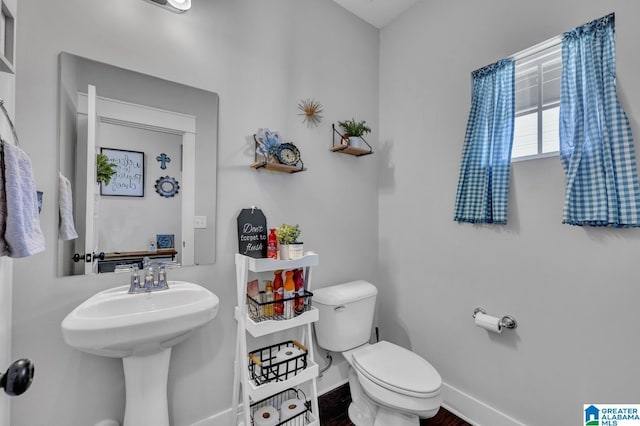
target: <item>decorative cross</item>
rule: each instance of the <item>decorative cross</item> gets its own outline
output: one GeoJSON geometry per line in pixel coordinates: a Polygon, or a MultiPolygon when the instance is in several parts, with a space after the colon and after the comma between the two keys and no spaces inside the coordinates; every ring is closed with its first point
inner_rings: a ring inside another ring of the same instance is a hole
{"type": "Polygon", "coordinates": [[[167,156],[166,153],[161,153],[160,155],[156,157],[156,160],[162,164],[160,166],[162,170],[166,169],[166,164],[170,162],[171,161],[170,157],[167,156]]]}

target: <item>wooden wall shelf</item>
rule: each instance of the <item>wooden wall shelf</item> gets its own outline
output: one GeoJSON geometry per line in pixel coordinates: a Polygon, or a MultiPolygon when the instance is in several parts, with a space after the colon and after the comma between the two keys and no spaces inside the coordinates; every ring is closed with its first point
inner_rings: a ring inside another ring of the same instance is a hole
{"type": "Polygon", "coordinates": [[[153,258],[154,257],[174,257],[178,252],[173,248],[168,249],[158,249],[155,251],[141,251],[119,252],[115,252],[105,253],[105,260],[134,258],[147,257],[153,258]]]}
{"type": "Polygon", "coordinates": [[[330,150],[333,152],[338,152],[351,155],[358,156],[368,155],[373,153],[373,151],[369,149],[359,148],[353,147],[346,145],[339,145],[333,146],[330,150]]]}
{"type": "Polygon", "coordinates": [[[151,260],[156,259],[169,260],[174,261],[177,254],[176,248],[171,248],[167,249],[158,249],[155,251],[142,251],[116,252],[104,253],[104,258],[98,261],[98,273],[114,272],[119,265],[137,265],[139,269],[142,269],[144,265],[144,259],[148,258],[151,260]]]}
{"type": "Polygon", "coordinates": [[[308,170],[304,166],[301,156],[299,156],[297,163],[293,166],[271,161],[267,161],[267,156],[260,153],[258,148],[259,144],[256,133],[253,137],[255,144],[254,161],[251,165],[251,167],[257,170],[263,168],[268,170],[286,173],[295,173],[308,170]]]}
{"type": "Polygon", "coordinates": [[[267,170],[288,173],[295,173],[308,170],[303,167],[294,166],[290,166],[282,164],[262,161],[262,162],[257,161],[251,164],[251,168],[258,169],[263,168],[267,170]]]}
{"type": "Polygon", "coordinates": [[[349,139],[340,133],[339,133],[334,124],[332,124],[333,136],[332,147],[329,149],[333,152],[337,152],[352,155],[357,157],[366,155],[373,154],[373,149],[365,139],[361,137],[362,141],[368,146],[365,148],[356,147],[343,143],[343,141],[349,139]]]}

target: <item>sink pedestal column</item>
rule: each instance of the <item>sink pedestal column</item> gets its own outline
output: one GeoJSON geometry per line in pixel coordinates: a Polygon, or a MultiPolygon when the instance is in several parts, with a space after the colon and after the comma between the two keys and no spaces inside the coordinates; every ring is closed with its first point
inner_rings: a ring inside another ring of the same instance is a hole
{"type": "Polygon", "coordinates": [[[164,426],[170,426],[169,421],[167,395],[167,385],[171,348],[167,348],[159,352],[144,356],[135,355],[123,358],[126,397],[124,421],[124,426],[139,426],[143,425],[164,426]]]}

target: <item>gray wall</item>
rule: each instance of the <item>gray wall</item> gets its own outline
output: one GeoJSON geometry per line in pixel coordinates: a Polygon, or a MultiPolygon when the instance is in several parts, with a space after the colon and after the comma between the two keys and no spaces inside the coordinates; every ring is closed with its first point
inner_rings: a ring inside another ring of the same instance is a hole
{"type": "MultiPolygon", "coordinates": [[[[471,397],[527,425],[581,425],[584,403],[630,403],[638,400],[640,342],[636,337],[640,321],[638,273],[638,230],[584,229],[561,224],[565,179],[559,157],[513,164],[508,227],[488,227],[453,223],[453,212],[461,154],[470,103],[470,72],[603,15],[616,11],[618,92],[629,117],[637,140],[640,136],[640,58],[638,52],[640,4],[632,0],[598,1],[594,0],[486,1],[461,0],[456,2],[422,1],[381,33],[380,74],[380,199],[379,247],[381,304],[380,321],[382,336],[409,346],[430,360],[446,381],[445,401],[464,411],[476,404],[471,397]],[[521,324],[516,331],[493,336],[473,325],[472,311],[478,305],[495,315],[513,314],[521,324]]],[[[482,425],[516,424],[512,422],[487,421],[474,417],[482,425]]]]}
{"type": "MultiPolygon", "coordinates": [[[[47,252],[14,262],[13,356],[32,356],[37,366],[36,378],[28,394],[12,400],[12,426],[62,425],[85,426],[107,417],[121,418],[124,406],[124,382],[120,361],[83,354],[68,347],[62,340],[59,323],[77,304],[100,290],[123,283],[120,275],[56,278],[57,217],[55,198],[57,184],[58,54],[64,51],[218,93],[220,97],[216,235],[216,264],[172,270],[170,278],[196,281],[214,292],[222,299],[218,318],[173,350],[169,381],[169,397],[172,426],[189,425],[230,408],[236,325],[232,315],[235,299],[236,217],[242,208],[256,205],[263,209],[272,227],[285,222],[301,224],[305,246],[321,254],[320,266],[313,273],[314,283],[321,285],[361,278],[376,281],[378,231],[377,156],[359,158],[331,153],[331,123],[357,116],[367,120],[377,131],[378,115],[378,31],[344,11],[331,1],[303,0],[234,0],[194,1],[192,10],[179,16],[140,0],[57,0],[53,1],[21,0],[18,42],[21,69],[17,79],[17,119],[23,148],[32,156],[38,188],[45,192],[42,224],[48,247],[47,252]],[[253,158],[250,136],[261,126],[276,130],[299,146],[308,172],[291,175],[250,169],[253,158]],[[297,102],[311,96],[325,105],[324,123],[318,128],[307,128],[298,116],[297,102]]],[[[336,384],[323,380],[320,388],[336,384]]]]}

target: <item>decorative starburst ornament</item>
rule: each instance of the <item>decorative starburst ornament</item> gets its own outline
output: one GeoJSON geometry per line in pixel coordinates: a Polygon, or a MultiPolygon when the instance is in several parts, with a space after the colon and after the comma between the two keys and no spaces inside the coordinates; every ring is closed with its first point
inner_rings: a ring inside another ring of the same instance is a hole
{"type": "Polygon", "coordinates": [[[298,109],[303,112],[297,115],[304,116],[303,123],[307,123],[307,127],[316,127],[322,121],[323,117],[320,113],[324,112],[323,111],[323,107],[318,101],[308,98],[301,101],[298,105],[298,109]]]}

